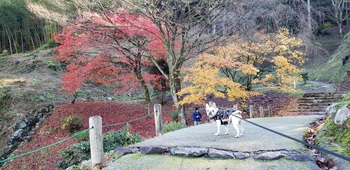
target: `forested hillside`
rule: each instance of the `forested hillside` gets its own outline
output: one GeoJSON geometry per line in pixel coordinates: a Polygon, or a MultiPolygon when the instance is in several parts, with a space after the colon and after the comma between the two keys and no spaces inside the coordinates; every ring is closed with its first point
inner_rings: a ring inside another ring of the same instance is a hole
{"type": "MultiPolygon", "coordinates": [[[[349,26],[344,26],[344,32],[344,36],[337,35],[335,31],[339,30],[336,28],[328,29],[326,30],[327,34],[328,35],[323,35],[323,38],[328,38],[328,40],[333,41],[333,47],[330,47],[331,52],[327,58],[323,59],[324,64],[319,63],[319,65],[323,65],[318,69],[310,72],[314,80],[328,82],[339,83],[348,80],[350,75],[349,54],[350,54],[349,47],[349,40],[350,34],[348,33],[349,29],[349,26]]],[[[321,40],[322,41],[326,39],[321,40]]]]}
{"type": "Polygon", "coordinates": [[[41,18],[30,11],[24,0],[0,0],[0,32],[1,36],[0,43],[0,53],[3,55],[13,54],[26,52],[34,50],[45,44],[46,44],[52,41],[53,33],[58,31],[59,29],[58,23],[49,20],[44,18],[41,18]]]}

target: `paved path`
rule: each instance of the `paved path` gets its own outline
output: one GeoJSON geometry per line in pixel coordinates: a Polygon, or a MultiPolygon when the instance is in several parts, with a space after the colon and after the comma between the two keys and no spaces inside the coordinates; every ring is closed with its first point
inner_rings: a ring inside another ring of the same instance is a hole
{"type": "MultiPolygon", "coordinates": [[[[134,145],[135,147],[156,146],[174,147],[175,146],[189,146],[213,148],[242,152],[275,151],[281,150],[296,151],[306,151],[305,147],[297,142],[270,132],[247,122],[242,122],[246,132],[243,137],[235,138],[235,131],[233,127],[229,125],[229,135],[224,135],[224,129],[222,125],[222,133],[218,136],[214,136],[216,129],[215,123],[208,123],[197,126],[193,126],[164,134],[164,135],[143,141],[134,145]]],[[[124,156],[115,161],[110,163],[105,169],[166,169],[170,170],[175,169],[238,169],[299,169],[318,169],[312,161],[306,162],[293,161],[284,159],[269,161],[256,160],[252,157],[243,160],[229,159],[189,158],[174,156],[152,155],[131,154],[131,155],[124,156]]],[[[318,116],[293,116],[295,117],[261,118],[251,119],[250,121],[295,138],[302,140],[302,136],[309,123],[315,120],[318,116]]]]}
{"type": "MultiPolygon", "coordinates": [[[[224,135],[225,131],[223,125],[221,128],[221,133],[219,136],[215,136],[216,130],[216,123],[208,123],[197,126],[193,126],[165,134],[162,136],[150,139],[134,145],[137,147],[140,146],[165,146],[169,147],[174,146],[189,146],[210,147],[222,149],[226,149],[235,151],[248,152],[263,150],[278,150],[282,149],[293,150],[299,149],[300,145],[296,142],[263,129],[246,122],[242,122],[245,129],[245,133],[243,137],[235,138],[236,133],[232,125],[229,128],[229,135],[224,135]]],[[[308,124],[320,116],[300,116],[298,117],[289,117],[269,118],[247,119],[253,122],[276,131],[293,137],[301,140],[302,135],[308,124]]]]}

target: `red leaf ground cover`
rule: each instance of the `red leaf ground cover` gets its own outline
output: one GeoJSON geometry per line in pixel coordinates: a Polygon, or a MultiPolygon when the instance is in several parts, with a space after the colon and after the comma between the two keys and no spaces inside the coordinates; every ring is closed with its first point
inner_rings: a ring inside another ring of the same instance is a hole
{"type": "MultiPolygon", "coordinates": [[[[70,104],[65,104],[55,108],[52,114],[46,118],[44,122],[37,128],[31,138],[30,142],[22,144],[17,150],[15,155],[11,155],[10,157],[29,152],[41,148],[70,137],[71,135],[61,129],[62,123],[62,119],[70,115],[75,114],[82,118],[83,130],[88,129],[89,116],[102,116],[103,133],[112,130],[118,131],[125,126],[125,124],[116,126],[112,125],[118,123],[128,121],[147,115],[147,105],[142,103],[130,102],[80,102],[82,103],[70,104]]],[[[74,144],[78,142],[77,138],[73,138],[47,149],[34,153],[18,158],[6,163],[3,167],[3,169],[31,169],[35,170],[40,169],[58,169],[58,165],[62,158],[60,155],[60,151],[66,150],[74,144]]],[[[155,136],[154,116],[152,115],[148,118],[130,123],[130,129],[131,133],[135,133],[141,135],[145,139],[151,138],[155,136]]],[[[171,103],[166,105],[162,106],[162,118],[163,122],[172,121],[172,119],[169,113],[175,110],[171,103]]]]}

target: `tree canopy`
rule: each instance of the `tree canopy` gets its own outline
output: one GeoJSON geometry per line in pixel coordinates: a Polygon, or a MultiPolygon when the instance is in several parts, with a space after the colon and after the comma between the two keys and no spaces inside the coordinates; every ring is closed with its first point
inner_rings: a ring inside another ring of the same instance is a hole
{"type": "Polygon", "coordinates": [[[301,80],[300,74],[302,70],[297,67],[303,64],[302,41],[290,35],[286,28],[275,34],[274,33],[268,34],[260,33],[248,38],[244,38],[237,36],[233,36],[232,42],[224,46],[219,47],[209,53],[205,53],[198,57],[193,67],[187,69],[184,81],[191,85],[182,89],[178,94],[185,96],[180,104],[191,103],[202,104],[208,100],[206,97],[209,93],[217,97],[226,98],[230,101],[238,99],[245,99],[251,95],[258,94],[252,90],[252,84],[261,84],[273,88],[278,88],[283,91],[293,91],[293,82],[297,82],[301,80]]]}
{"type": "Polygon", "coordinates": [[[138,87],[142,87],[145,94],[145,102],[150,103],[150,94],[147,86],[151,83],[157,87],[162,87],[157,80],[163,77],[157,74],[148,74],[146,68],[154,64],[146,59],[151,56],[155,59],[160,59],[164,58],[164,50],[158,37],[159,33],[151,21],[137,14],[131,14],[125,11],[121,10],[119,12],[102,15],[95,15],[92,13],[91,17],[76,19],[73,23],[64,25],[62,32],[56,35],[55,40],[61,45],[56,48],[58,54],[55,59],[68,63],[67,69],[68,71],[63,78],[63,88],[70,92],[79,88],[85,81],[114,85],[117,93],[123,93],[134,90],[138,87]]]}

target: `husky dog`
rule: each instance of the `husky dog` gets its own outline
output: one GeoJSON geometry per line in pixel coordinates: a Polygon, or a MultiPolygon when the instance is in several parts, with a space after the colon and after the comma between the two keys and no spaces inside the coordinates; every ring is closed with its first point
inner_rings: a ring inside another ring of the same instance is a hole
{"type": "Polygon", "coordinates": [[[229,124],[231,121],[235,129],[237,133],[235,137],[237,138],[243,135],[244,129],[242,126],[241,119],[239,118],[242,118],[241,113],[243,113],[239,110],[220,110],[220,109],[216,107],[215,103],[209,103],[211,104],[206,104],[206,110],[207,116],[211,119],[215,120],[217,124],[217,133],[214,135],[218,135],[220,133],[220,129],[221,125],[224,125],[226,132],[225,131],[226,136],[228,133],[228,131],[227,124],[229,124]]]}

